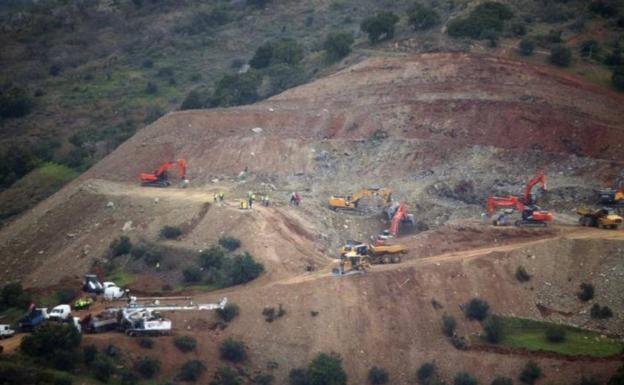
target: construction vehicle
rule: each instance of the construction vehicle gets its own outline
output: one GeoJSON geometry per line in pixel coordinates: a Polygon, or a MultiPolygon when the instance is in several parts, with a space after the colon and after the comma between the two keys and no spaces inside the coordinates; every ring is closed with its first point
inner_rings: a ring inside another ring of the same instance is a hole
{"type": "Polygon", "coordinates": [[[593,211],[584,208],[576,210],[579,217],[579,222],[581,226],[590,227],[595,227],[607,229],[617,229],[622,223],[624,219],[616,213],[613,208],[603,207],[605,208],[593,211]]]}
{"type": "Polygon", "coordinates": [[[140,173],[140,179],[142,186],[157,187],[169,187],[171,184],[168,177],[168,170],[177,166],[180,182],[180,187],[186,187],[188,184],[188,180],[186,177],[186,160],[181,159],[176,162],[172,161],[163,163],[154,173],[140,173]]]}
{"type": "Polygon", "coordinates": [[[365,255],[354,254],[352,255],[342,255],[337,268],[332,269],[332,273],[337,276],[341,276],[354,274],[365,273],[371,267],[370,258],[365,255]]]}
{"type": "Polygon", "coordinates": [[[11,337],[15,334],[15,330],[11,329],[10,325],[2,324],[0,324],[0,339],[3,339],[11,337]]]}
{"type": "Polygon", "coordinates": [[[398,235],[401,224],[402,225],[414,226],[415,222],[414,215],[408,213],[406,204],[403,202],[399,203],[395,202],[384,208],[384,211],[388,217],[391,221],[391,225],[389,231],[390,235],[395,237],[398,235]]]}
{"type": "Polygon", "coordinates": [[[95,274],[87,274],[86,276],[85,274],[85,279],[83,285],[83,291],[90,293],[100,294],[104,292],[104,287],[95,274]]]}
{"type": "Polygon", "coordinates": [[[329,209],[335,210],[356,211],[359,209],[360,199],[367,197],[367,198],[380,199],[384,207],[391,203],[391,199],[392,191],[386,188],[365,188],[349,196],[341,196],[335,195],[331,196],[328,202],[329,209]]]}
{"type": "Polygon", "coordinates": [[[599,191],[599,200],[600,204],[611,205],[622,207],[624,207],[624,170],[622,170],[619,176],[618,176],[613,184],[612,188],[608,189],[604,189],[599,191]]]}
{"type": "Polygon", "coordinates": [[[89,314],[83,318],[80,322],[82,329],[87,333],[98,333],[115,330],[119,328],[119,323],[120,319],[119,314],[117,310],[107,310],[95,316],[89,314]]]}
{"type": "Polygon", "coordinates": [[[48,318],[47,308],[34,308],[34,306],[31,306],[30,310],[25,316],[18,320],[18,328],[22,331],[32,331],[37,327],[45,323],[48,318]]]}
{"type": "Polygon", "coordinates": [[[93,299],[87,296],[84,296],[75,301],[73,306],[75,310],[89,309],[89,308],[93,303],[93,299]]]}
{"type": "Polygon", "coordinates": [[[108,301],[122,298],[125,296],[127,296],[128,290],[125,290],[119,287],[113,282],[104,282],[103,284],[104,290],[103,294],[105,300],[109,300],[108,301]]]}
{"type": "Polygon", "coordinates": [[[344,246],[339,249],[339,253],[341,257],[345,257],[364,256],[368,257],[368,263],[373,264],[378,264],[397,263],[401,262],[401,254],[405,254],[407,252],[407,248],[403,245],[397,244],[391,245],[381,244],[373,245],[351,240],[349,240],[344,246]]]}
{"type": "Polygon", "coordinates": [[[71,309],[70,305],[62,304],[61,305],[55,306],[48,314],[48,319],[58,321],[65,321],[69,319],[71,315],[71,309]]]}
{"type": "Polygon", "coordinates": [[[511,195],[505,196],[494,196],[488,197],[487,204],[487,215],[491,218],[499,208],[503,208],[507,209],[503,213],[498,215],[493,218],[492,224],[498,226],[508,224],[508,216],[514,211],[521,213],[521,219],[515,221],[514,224],[520,227],[544,227],[553,219],[553,215],[548,210],[542,209],[536,205],[537,198],[531,192],[536,185],[541,184],[542,190],[547,192],[547,186],[545,174],[541,171],[528,182],[525,188],[524,195],[520,198],[511,195]]]}

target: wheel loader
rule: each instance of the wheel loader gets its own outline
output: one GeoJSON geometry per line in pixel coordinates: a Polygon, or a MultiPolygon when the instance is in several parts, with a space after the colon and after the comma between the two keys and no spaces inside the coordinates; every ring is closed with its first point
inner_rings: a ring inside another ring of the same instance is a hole
{"type": "Polygon", "coordinates": [[[576,210],[579,217],[579,222],[581,226],[590,227],[595,227],[607,229],[617,229],[622,223],[624,219],[617,214],[613,208],[604,208],[594,211],[584,208],[576,210]]]}

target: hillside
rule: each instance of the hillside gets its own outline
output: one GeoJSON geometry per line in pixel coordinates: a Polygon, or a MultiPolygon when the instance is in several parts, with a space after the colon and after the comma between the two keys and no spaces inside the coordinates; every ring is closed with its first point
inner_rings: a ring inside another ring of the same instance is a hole
{"type": "MultiPolygon", "coordinates": [[[[288,383],[289,370],[306,365],[318,352],[339,352],[350,384],[363,384],[372,365],[386,368],[394,384],[413,384],[416,369],[425,362],[434,361],[443,380],[451,383],[456,373],[465,369],[486,384],[499,374],[515,379],[528,359],[538,362],[547,384],[590,376],[604,384],[621,363],[621,357],[566,356],[478,345],[479,323],[465,319],[461,307],[474,296],[487,300],[494,314],[574,325],[609,335],[621,343],[623,310],[622,261],[623,232],[578,227],[574,207],[595,204],[595,189],[610,182],[622,167],[624,96],[548,67],[483,54],[431,53],[371,58],[320,79],[248,106],[172,112],[142,129],[82,175],[0,231],[0,277],[4,280],[18,279],[35,292],[48,293],[59,287],[78,287],[82,275],[91,269],[123,283],[138,295],[186,294],[201,302],[213,302],[224,296],[240,306],[241,315],[224,328],[213,313],[171,312],[175,335],[191,335],[199,342],[195,352],[180,355],[168,336],[154,342],[162,364],[159,380],[172,380],[186,359],[200,359],[208,368],[199,381],[209,382],[220,365],[219,344],[230,336],[244,341],[249,358],[236,366],[244,383],[252,383],[252,373],[266,372],[269,361],[277,383],[288,383]],[[366,274],[338,277],[332,275],[337,249],[345,239],[365,240],[389,226],[378,212],[360,216],[328,210],[327,197],[372,185],[391,187],[394,199],[405,201],[418,226],[398,237],[410,249],[400,264],[376,265],[366,274]],[[184,283],[183,269],[196,265],[197,255],[226,234],[241,239],[243,249],[264,265],[265,272],[248,284],[215,290],[206,271],[197,287],[184,283]],[[520,194],[526,181],[541,169],[548,174],[549,193],[540,196],[541,204],[555,213],[555,221],[548,229],[493,227],[478,220],[489,194],[520,194]],[[162,161],[186,158],[190,187],[159,189],[138,186],[138,173],[155,169],[162,161]],[[110,244],[124,234],[134,243],[156,244],[166,250],[157,265],[129,255],[112,258],[110,244]],[[591,303],[579,302],[575,292],[581,282],[590,282],[597,287],[595,302],[613,309],[613,317],[603,320],[589,317],[591,303]],[[439,328],[443,313],[457,318],[457,332],[471,342],[469,350],[457,350],[439,328]],[[243,211],[237,207],[250,191],[271,196],[272,205],[243,211]],[[287,313],[273,322],[265,322],[262,309],[281,305],[287,313]],[[179,227],[183,233],[177,240],[163,240],[159,233],[166,225],[179,227]],[[293,190],[301,193],[304,201],[298,208],[287,203],[293,190]],[[526,268],[532,278],[523,284],[515,277],[518,266],[526,268]],[[225,202],[214,202],[213,195],[224,191],[225,202]]],[[[121,348],[127,367],[147,353],[133,339],[117,332],[84,336],[103,351],[109,343],[121,348]]]]}

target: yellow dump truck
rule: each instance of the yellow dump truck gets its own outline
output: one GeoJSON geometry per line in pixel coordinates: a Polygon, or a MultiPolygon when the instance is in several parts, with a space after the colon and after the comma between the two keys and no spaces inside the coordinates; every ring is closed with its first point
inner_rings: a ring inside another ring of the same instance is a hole
{"type": "Polygon", "coordinates": [[[405,254],[409,250],[405,246],[400,244],[382,245],[372,245],[350,240],[343,246],[339,250],[340,257],[367,256],[370,264],[378,264],[397,263],[401,262],[401,254],[405,254]]]}
{"type": "Polygon", "coordinates": [[[615,210],[611,208],[604,208],[594,211],[584,208],[576,210],[579,217],[579,222],[581,226],[617,229],[622,223],[624,219],[620,216],[616,214],[615,210]]]}

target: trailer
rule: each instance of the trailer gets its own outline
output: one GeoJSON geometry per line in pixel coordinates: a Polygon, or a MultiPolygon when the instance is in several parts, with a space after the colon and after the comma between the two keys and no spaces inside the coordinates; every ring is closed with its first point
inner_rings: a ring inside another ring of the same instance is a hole
{"type": "Polygon", "coordinates": [[[90,314],[89,314],[83,318],[80,322],[83,331],[87,333],[99,333],[116,330],[120,329],[120,315],[118,310],[107,310],[95,316],[90,314]]]}

